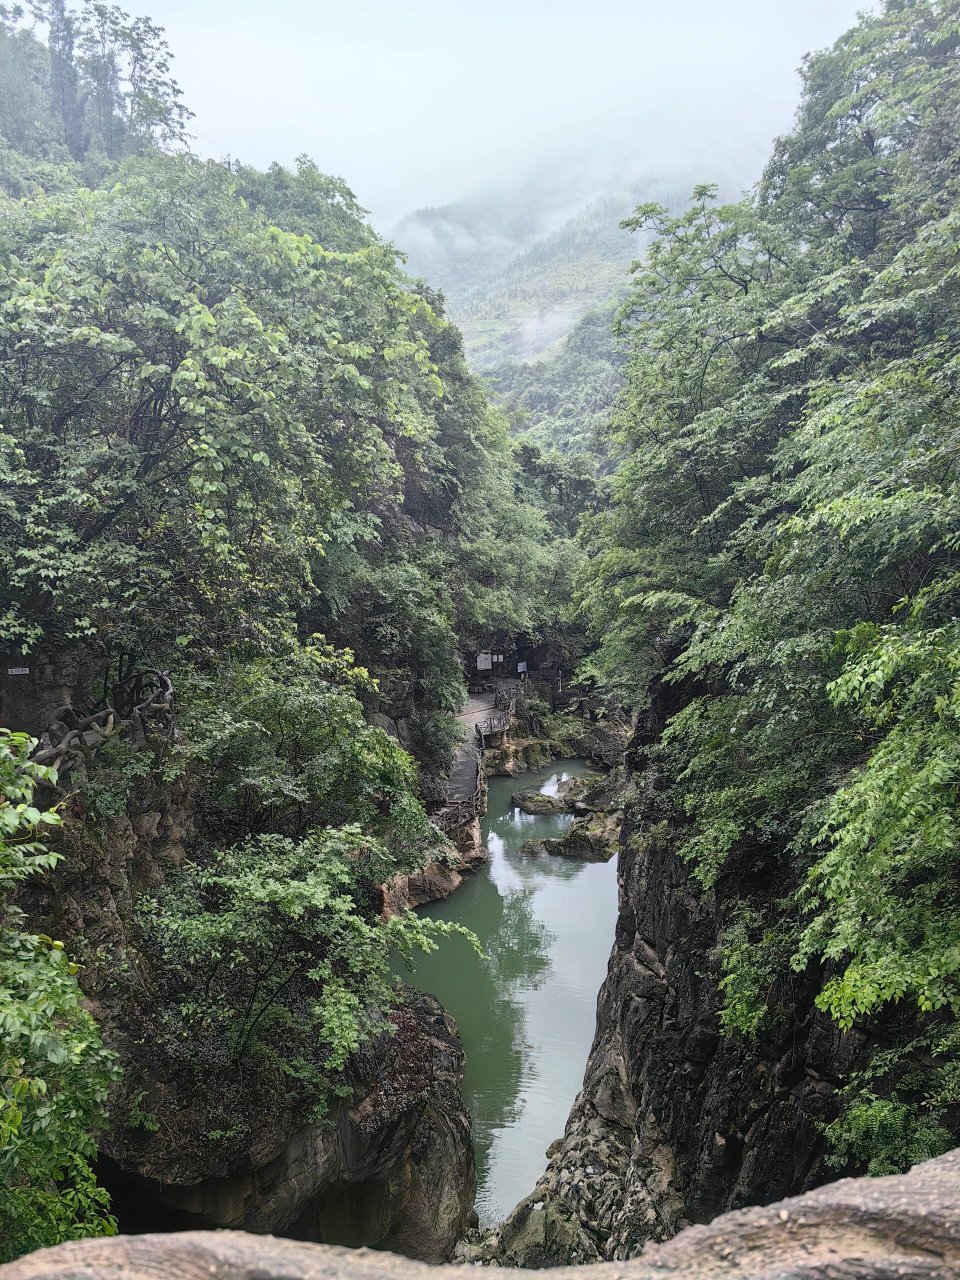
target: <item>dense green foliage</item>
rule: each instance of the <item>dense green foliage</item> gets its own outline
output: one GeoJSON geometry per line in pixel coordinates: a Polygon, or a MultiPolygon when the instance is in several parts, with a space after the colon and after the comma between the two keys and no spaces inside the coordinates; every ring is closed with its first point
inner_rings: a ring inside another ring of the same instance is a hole
{"type": "MultiPolygon", "coordinates": [[[[319,630],[353,649],[380,678],[383,702],[391,713],[417,717],[412,740],[434,769],[442,766],[446,742],[434,719],[456,707],[460,697],[459,650],[484,640],[492,627],[534,633],[543,622],[532,587],[550,547],[544,517],[514,503],[506,430],[464,368],[455,334],[395,268],[391,252],[354,220],[354,250],[327,250],[305,234],[280,230],[240,198],[253,181],[215,166],[157,156],[137,162],[110,191],[76,191],[9,207],[0,234],[5,506],[0,515],[0,559],[4,568],[3,639],[27,648],[77,641],[99,650],[141,653],[162,666],[187,657],[200,667],[229,650],[249,656],[319,630]]],[[[356,215],[339,184],[324,185],[306,163],[297,176],[276,170],[277,212],[301,186],[300,211],[317,201],[342,241],[356,215]]]]}
{"type": "Polygon", "coordinates": [[[485,378],[519,432],[536,445],[566,453],[588,454],[604,460],[603,434],[622,383],[622,359],[613,330],[614,303],[590,313],[577,323],[558,349],[532,363],[506,362],[492,368],[485,378]]]}
{"type": "Polygon", "coordinates": [[[614,478],[612,509],[594,519],[589,539],[595,552],[583,599],[601,645],[596,666],[642,703],[666,680],[680,706],[655,753],[686,815],[682,846],[699,880],[733,903],[723,979],[727,1026],[753,1033],[790,990],[771,976],[789,963],[818,982],[817,1004],[845,1028],[886,1016],[903,1048],[878,1060],[849,1090],[850,1112],[831,1132],[841,1150],[877,1169],[943,1146],[956,1122],[956,1016],[960,1010],[960,944],[956,797],[960,755],[957,710],[957,385],[960,362],[957,261],[960,208],[954,144],[960,119],[960,34],[954,5],[937,0],[891,0],[826,52],[808,60],[797,130],[779,143],[755,197],[719,208],[705,189],[682,217],[646,205],[630,223],[657,233],[623,316],[629,344],[628,380],[615,424],[615,441],[628,455],[614,478]]]}
{"type": "MultiPolygon", "coordinates": [[[[146,667],[169,671],[176,691],[173,735],[117,729],[78,765],[62,845],[89,868],[119,841],[143,802],[172,813],[185,840],[137,905],[105,944],[96,992],[125,1072],[109,1101],[114,1129],[143,1120],[157,1084],[209,1099],[205,1124],[238,1137],[267,1110],[309,1116],[342,1087],[348,1054],[385,1025],[394,996],[386,960],[392,948],[431,947],[437,930],[414,918],[383,922],[380,884],[450,851],[424,810],[442,797],[463,691],[463,655],[502,636],[562,633],[571,585],[569,509],[559,516],[555,488],[517,467],[505,418],[490,406],[435,293],[403,272],[396,251],[373,232],[349,189],[302,157],[294,169],[204,163],[182,151],[186,117],[158,28],[91,0],[74,12],[53,1],[0,14],[0,646],[67,686],[74,708],[93,709],[118,696],[118,674],[146,667]]],[[[8,935],[8,1020],[32,1035],[32,992],[60,1018],[74,1069],[89,1067],[86,1091],[64,1070],[63,1095],[76,1103],[20,1166],[14,1186],[25,1206],[59,1185],[62,1234],[110,1224],[86,1162],[105,1099],[106,1066],[93,1023],[78,1005],[73,963],[12,923],[8,935]]],[[[136,1139],[162,1144],[172,1132],[150,1121],[136,1139]]],[[[67,951],[85,956],[85,939],[68,937],[67,951]]],[[[37,1135],[17,1120],[20,1149],[37,1135]]],[[[36,728],[52,709],[38,698],[36,728]]]]}
{"type": "Polygon", "coordinates": [[[298,838],[320,824],[335,826],[352,821],[385,840],[396,862],[414,861],[426,830],[423,809],[416,800],[414,762],[387,733],[366,723],[357,694],[372,687],[371,678],[341,653],[315,645],[293,647],[280,658],[262,658],[216,673],[194,673],[184,699],[185,744],[172,752],[177,764],[204,771],[203,801],[210,812],[206,824],[218,837],[276,832],[298,838]]]}
{"type": "MultiPolygon", "coordinates": [[[[384,921],[368,910],[369,886],[393,872],[397,865],[384,845],[355,825],[314,831],[300,841],[274,834],[251,837],[171,879],[157,899],[142,899],[139,908],[166,972],[177,986],[173,1000],[166,1002],[169,1035],[177,1039],[193,1068],[209,1077],[227,1067],[276,1068],[297,1083],[315,1118],[324,1113],[331,1090],[346,1092],[336,1081],[352,1054],[384,1021],[394,1001],[394,981],[388,964],[390,947],[433,949],[437,935],[455,931],[457,926],[419,918],[411,913],[384,921]]],[[[225,1124],[240,1119],[226,1112],[225,1124]]]]}
{"type": "Polygon", "coordinates": [[[112,1057],[103,1047],[94,1019],[82,1006],[75,965],[70,962],[61,943],[29,932],[12,897],[26,878],[49,869],[59,860],[38,839],[39,829],[60,824],[56,812],[37,809],[33,803],[35,787],[56,780],[49,769],[28,760],[34,739],[0,728],[0,1263],[29,1250],[84,1236],[110,1234],[115,1229],[106,1196],[97,1185],[89,1162],[96,1152],[90,1130],[103,1120],[107,1089],[113,1075],[112,1057]]]}

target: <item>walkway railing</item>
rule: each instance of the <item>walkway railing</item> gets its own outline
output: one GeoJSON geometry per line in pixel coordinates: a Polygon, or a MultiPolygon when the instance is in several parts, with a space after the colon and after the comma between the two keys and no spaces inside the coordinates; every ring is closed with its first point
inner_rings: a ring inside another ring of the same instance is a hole
{"type": "Polygon", "coordinates": [[[438,811],[430,815],[430,820],[445,833],[466,825],[483,814],[485,792],[479,754],[471,748],[464,747],[474,755],[476,770],[473,794],[467,798],[458,800],[450,800],[438,811]]]}
{"type": "Polygon", "coordinates": [[[512,712],[507,711],[496,712],[485,721],[479,722],[476,726],[476,733],[482,744],[484,738],[493,734],[509,730],[512,712]]]}
{"type": "MultiPolygon", "coordinates": [[[[450,800],[438,811],[431,815],[431,821],[446,833],[465,825],[481,815],[483,811],[485,790],[483,785],[479,754],[477,754],[477,768],[474,794],[466,799],[450,800]]],[[[486,738],[498,733],[508,732],[515,711],[517,695],[517,686],[501,685],[495,690],[493,707],[489,716],[475,725],[475,734],[478,748],[482,751],[486,738]]]]}
{"type": "Polygon", "coordinates": [[[481,799],[478,795],[466,801],[452,802],[431,816],[431,820],[440,830],[446,834],[471,822],[481,814],[481,799]]]}

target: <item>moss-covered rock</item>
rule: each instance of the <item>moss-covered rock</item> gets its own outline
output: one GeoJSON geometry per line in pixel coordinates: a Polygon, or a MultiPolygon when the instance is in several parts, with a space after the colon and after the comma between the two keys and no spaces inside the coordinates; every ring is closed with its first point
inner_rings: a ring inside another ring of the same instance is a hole
{"type": "Polygon", "coordinates": [[[567,812],[565,800],[559,795],[548,795],[539,791],[525,790],[513,793],[511,797],[511,804],[525,814],[538,815],[549,815],[567,812]]]}

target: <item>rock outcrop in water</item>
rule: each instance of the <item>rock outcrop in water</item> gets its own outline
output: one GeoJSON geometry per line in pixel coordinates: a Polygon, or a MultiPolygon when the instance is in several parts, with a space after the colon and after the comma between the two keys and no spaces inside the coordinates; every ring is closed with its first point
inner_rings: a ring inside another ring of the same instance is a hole
{"type": "Polygon", "coordinates": [[[465,876],[477,870],[487,859],[487,851],[481,839],[479,818],[472,818],[448,832],[449,848],[444,859],[433,859],[419,870],[409,874],[398,875],[383,886],[384,915],[394,915],[422,905],[449,897],[462,883],[465,876]]]}
{"type": "MultiPolygon", "coordinates": [[[[690,1228],[665,1245],[650,1246],[640,1259],[623,1264],[552,1271],[556,1280],[954,1280],[960,1273],[960,1151],[922,1165],[903,1177],[847,1180],[772,1206],[725,1215],[709,1226],[690,1228]]],[[[1,1268],[2,1280],[180,1280],[427,1280],[433,1273],[412,1262],[383,1253],[356,1252],[235,1233],[192,1233],[77,1242],[44,1250],[1,1268]]],[[[445,1271],[446,1280],[464,1280],[475,1272],[453,1266],[445,1271]]],[[[504,1280],[507,1273],[494,1268],[485,1274],[504,1280]]]]}
{"type": "Polygon", "coordinates": [[[547,796],[534,791],[522,791],[513,794],[513,804],[525,813],[571,813],[576,819],[560,837],[526,841],[521,848],[520,853],[530,856],[556,856],[591,862],[607,862],[617,853],[622,817],[618,788],[622,783],[622,769],[617,768],[612,775],[573,777],[561,785],[556,796],[547,796]]]}

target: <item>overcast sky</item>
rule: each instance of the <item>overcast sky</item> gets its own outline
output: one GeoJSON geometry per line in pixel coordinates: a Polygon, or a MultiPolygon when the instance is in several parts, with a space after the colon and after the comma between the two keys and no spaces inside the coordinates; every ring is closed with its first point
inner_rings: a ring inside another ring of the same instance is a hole
{"type": "Polygon", "coordinates": [[[731,162],[750,179],[755,178],[772,138],[789,127],[798,98],[797,68],[804,52],[830,44],[869,3],[852,0],[457,0],[127,0],[126,9],[149,14],[165,27],[176,59],[175,70],[195,117],[195,148],[205,155],[230,156],[259,165],[308,152],[324,170],[344,177],[383,228],[412,208],[449,201],[512,180],[528,166],[592,159],[683,171],[731,162]]]}

